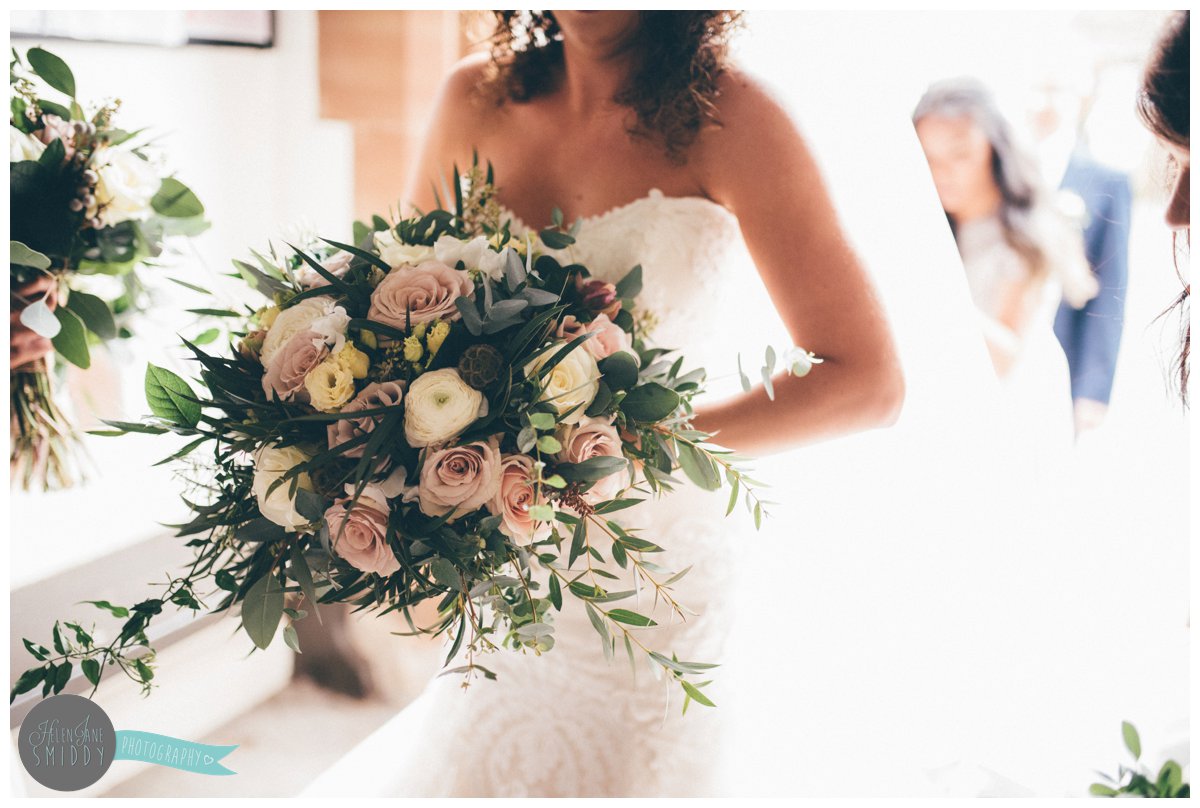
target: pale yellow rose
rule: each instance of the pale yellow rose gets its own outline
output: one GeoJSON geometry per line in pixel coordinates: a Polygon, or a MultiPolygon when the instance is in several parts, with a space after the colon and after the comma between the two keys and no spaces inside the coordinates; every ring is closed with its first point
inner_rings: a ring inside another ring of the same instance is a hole
{"type": "Polygon", "coordinates": [[[326,359],[305,376],[305,386],[309,393],[312,406],[321,412],[335,412],[347,403],[355,395],[354,378],[350,370],[334,359],[326,359]]]}
{"type": "Polygon", "coordinates": [[[258,320],[260,327],[264,330],[269,330],[275,322],[281,311],[278,306],[270,306],[262,308],[258,313],[258,320]]]}
{"type": "Polygon", "coordinates": [[[336,359],[340,366],[348,370],[355,379],[366,379],[370,364],[369,357],[350,342],[346,342],[342,350],[337,353],[336,359]]]}

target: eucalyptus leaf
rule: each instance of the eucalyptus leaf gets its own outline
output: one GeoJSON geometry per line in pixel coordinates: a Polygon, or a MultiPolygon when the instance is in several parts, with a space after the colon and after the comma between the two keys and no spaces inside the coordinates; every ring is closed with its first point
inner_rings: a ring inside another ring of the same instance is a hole
{"type": "Polygon", "coordinates": [[[16,240],[10,242],[10,265],[24,266],[42,270],[50,269],[51,261],[47,256],[30,248],[21,242],[16,240]]]}
{"type": "Polygon", "coordinates": [[[19,319],[22,325],[44,338],[53,339],[62,330],[62,324],[42,298],[31,303],[22,310],[19,319]]]}
{"type": "Polygon", "coordinates": [[[79,316],[86,327],[98,337],[104,340],[109,340],[117,337],[117,329],[113,314],[106,302],[97,296],[76,290],[71,290],[66,304],[69,309],[79,316]]]}
{"type": "Polygon", "coordinates": [[[265,649],[269,646],[277,630],[282,617],[284,605],[284,594],[273,572],[268,572],[256,581],[247,591],[243,599],[242,618],[244,629],[258,648],[265,649]]]}
{"type": "Polygon", "coordinates": [[[60,306],[55,309],[53,314],[60,324],[61,328],[52,340],[53,345],[60,355],[68,361],[84,370],[90,366],[90,352],[88,347],[85,327],[78,315],[65,307],[60,306]]]}

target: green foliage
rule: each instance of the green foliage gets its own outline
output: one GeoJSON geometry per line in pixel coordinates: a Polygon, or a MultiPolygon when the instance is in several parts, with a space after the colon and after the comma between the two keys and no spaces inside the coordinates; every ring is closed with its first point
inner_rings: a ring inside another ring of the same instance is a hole
{"type": "Polygon", "coordinates": [[[1140,763],[1142,752],[1141,740],[1136,728],[1126,720],[1122,725],[1122,740],[1134,761],[1134,766],[1128,767],[1122,764],[1118,768],[1118,775],[1114,777],[1100,773],[1107,782],[1090,784],[1089,795],[1103,797],[1182,798],[1190,798],[1190,785],[1183,780],[1183,772],[1180,764],[1172,760],[1166,761],[1155,774],[1140,763]]]}

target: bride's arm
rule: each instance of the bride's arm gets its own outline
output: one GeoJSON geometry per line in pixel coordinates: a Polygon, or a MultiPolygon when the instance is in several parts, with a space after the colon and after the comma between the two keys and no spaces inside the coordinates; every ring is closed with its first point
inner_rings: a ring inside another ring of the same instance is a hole
{"type": "Polygon", "coordinates": [[[727,74],[718,114],[724,126],[704,133],[696,142],[694,169],[707,194],[736,214],[746,243],[767,290],[794,342],[826,360],[804,378],[781,375],[773,380],[775,400],[770,400],[761,385],[740,396],[698,411],[695,427],[716,434],[715,442],[746,454],[763,455],[804,443],[895,422],[904,396],[903,376],[887,320],[872,285],[843,232],[817,166],[787,112],[758,85],[741,74],[727,74]]]}

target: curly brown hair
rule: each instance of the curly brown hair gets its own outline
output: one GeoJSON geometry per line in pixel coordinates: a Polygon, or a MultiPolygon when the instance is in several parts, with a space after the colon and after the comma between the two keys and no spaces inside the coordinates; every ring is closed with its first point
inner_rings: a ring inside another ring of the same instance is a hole
{"type": "MultiPolygon", "coordinates": [[[[1190,152],[1190,12],[1182,11],[1171,15],[1144,72],[1137,99],[1137,110],[1143,122],[1153,134],[1190,152]]],[[[1177,309],[1180,313],[1181,342],[1174,369],[1183,405],[1188,405],[1188,385],[1190,373],[1190,284],[1185,284],[1184,289],[1163,315],[1177,309]]],[[[1177,264],[1181,248],[1176,235],[1176,273],[1182,275],[1177,264]]],[[[1190,229],[1185,239],[1190,248],[1190,229]]]]}
{"type": "MultiPolygon", "coordinates": [[[[741,22],[741,11],[642,11],[631,50],[638,58],[627,84],[614,97],[612,101],[633,111],[636,117],[629,129],[630,136],[658,138],[671,161],[685,163],[685,152],[705,126],[720,126],[716,110],[718,80],[727,68],[728,38],[741,22]]],[[[558,80],[563,59],[562,33],[552,11],[495,11],[495,30],[491,37],[491,68],[484,89],[495,103],[523,102],[553,90],[558,80]]]]}

